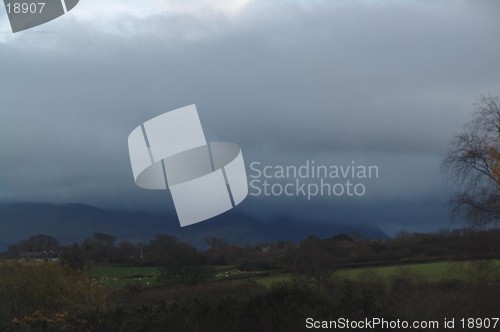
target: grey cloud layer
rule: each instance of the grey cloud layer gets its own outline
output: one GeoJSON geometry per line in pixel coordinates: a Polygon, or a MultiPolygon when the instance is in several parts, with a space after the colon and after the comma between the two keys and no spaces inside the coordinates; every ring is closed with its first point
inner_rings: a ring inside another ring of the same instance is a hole
{"type": "Polygon", "coordinates": [[[145,208],[169,205],[164,198],[135,188],[129,166],[126,143],[129,132],[143,121],[169,110],[193,103],[198,105],[208,140],[232,140],[241,145],[247,161],[258,160],[276,164],[318,158],[335,162],[356,158],[379,164],[384,178],[377,183],[375,199],[389,199],[403,195],[420,199],[429,196],[444,197],[438,167],[440,154],[471,113],[473,102],[483,93],[500,94],[500,43],[496,37],[500,31],[499,2],[483,1],[400,2],[396,1],[314,1],[305,6],[289,1],[278,4],[253,2],[237,17],[209,16],[205,17],[165,14],[143,18],[128,18],[105,23],[61,19],[56,34],[27,34],[0,44],[1,77],[0,168],[0,199],[75,201],[145,208]]]}

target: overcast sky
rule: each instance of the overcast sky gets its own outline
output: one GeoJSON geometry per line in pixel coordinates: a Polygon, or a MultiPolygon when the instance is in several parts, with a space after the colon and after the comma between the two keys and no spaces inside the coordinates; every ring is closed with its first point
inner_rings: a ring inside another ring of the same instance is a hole
{"type": "Polygon", "coordinates": [[[248,213],[283,215],[298,207],[303,216],[333,220],[371,222],[391,234],[399,229],[432,230],[452,226],[446,203],[451,189],[444,187],[439,164],[453,135],[459,133],[473,111],[473,104],[483,94],[500,95],[500,1],[423,1],[243,0],[82,0],[71,12],[51,22],[28,31],[12,34],[4,8],[0,11],[0,201],[82,202],[104,207],[152,211],[173,209],[171,199],[165,192],[143,190],[135,186],[131,173],[127,144],[127,136],[139,124],[169,110],[196,103],[207,139],[235,142],[241,146],[247,166],[254,160],[270,164],[301,164],[310,159],[325,164],[359,163],[379,166],[380,178],[367,184],[367,195],[361,198],[343,199],[324,198],[309,202],[290,198],[268,199],[249,197],[236,209],[248,213]]]}

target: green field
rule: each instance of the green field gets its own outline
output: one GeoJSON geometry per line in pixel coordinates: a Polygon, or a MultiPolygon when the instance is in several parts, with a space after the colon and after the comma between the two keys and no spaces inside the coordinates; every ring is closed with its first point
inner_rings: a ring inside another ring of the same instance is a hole
{"type": "Polygon", "coordinates": [[[459,273],[457,273],[457,268],[456,263],[450,262],[434,262],[432,263],[406,264],[402,265],[385,266],[365,268],[350,269],[340,270],[335,273],[337,277],[349,279],[354,279],[365,276],[377,276],[384,279],[392,277],[398,274],[404,269],[419,276],[424,280],[434,282],[446,279],[459,277],[459,273]]]}
{"type": "Polygon", "coordinates": [[[293,274],[289,273],[273,273],[275,274],[270,274],[262,277],[252,278],[250,279],[261,285],[268,286],[272,285],[273,283],[277,283],[285,281],[291,280],[293,274]]]}
{"type": "Polygon", "coordinates": [[[93,279],[106,286],[119,287],[129,284],[137,283],[144,287],[153,286],[158,284],[158,277],[160,272],[158,267],[134,267],[114,265],[100,265],[95,264],[90,267],[90,274],[93,279]]]}
{"type": "MultiPolygon", "coordinates": [[[[426,281],[433,282],[452,279],[465,279],[469,277],[470,272],[481,268],[480,263],[485,261],[464,262],[456,261],[447,261],[443,262],[422,263],[414,264],[406,264],[365,268],[347,269],[337,271],[335,275],[341,278],[352,279],[364,276],[378,276],[382,278],[389,278],[396,275],[404,270],[406,270],[426,281]]],[[[491,260],[490,263],[495,267],[500,267],[500,260],[491,260]]]]}
{"type": "MultiPolygon", "coordinates": [[[[422,263],[372,267],[342,269],[335,272],[334,277],[345,279],[355,279],[364,277],[388,279],[404,271],[409,272],[425,281],[435,282],[452,279],[468,279],[468,273],[463,271],[474,271],[482,266],[477,262],[456,262],[447,261],[443,262],[422,263]]],[[[91,277],[101,284],[108,286],[119,287],[129,284],[137,283],[144,287],[154,286],[159,284],[158,278],[160,274],[159,267],[133,267],[113,265],[92,265],[90,269],[91,277]]],[[[241,271],[233,266],[221,266],[219,267],[214,267],[214,273],[213,280],[218,281],[244,279],[252,280],[262,285],[270,285],[274,283],[289,280],[293,277],[291,273],[268,272],[247,272],[241,271]]],[[[500,267],[500,260],[491,260],[492,266],[500,267]]]]}

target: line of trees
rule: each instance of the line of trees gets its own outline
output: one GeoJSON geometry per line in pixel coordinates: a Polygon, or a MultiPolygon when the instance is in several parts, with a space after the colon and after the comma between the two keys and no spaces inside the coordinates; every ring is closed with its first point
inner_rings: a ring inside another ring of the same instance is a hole
{"type": "Polygon", "coordinates": [[[232,265],[246,271],[260,271],[271,270],[294,271],[308,276],[318,284],[336,269],[341,267],[380,264],[446,259],[484,259],[500,257],[500,229],[475,230],[469,229],[447,230],[432,234],[400,232],[393,240],[355,240],[348,235],[342,234],[325,239],[312,236],[299,243],[284,241],[243,246],[232,244],[215,236],[206,239],[209,249],[202,251],[170,235],[159,235],[147,243],[118,242],[113,235],[98,233],[79,244],[64,246],[60,245],[55,238],[45,235],[36,235],[16,245],[12,245],[3,256],[7,258],[40,258],[40,253],[50,253],[64,264],[78,271],[93,263],[114,264],[137,266],[161,266],[164,283],[196,284],[210,278],[210,266],[221,265],[232,265]]]}

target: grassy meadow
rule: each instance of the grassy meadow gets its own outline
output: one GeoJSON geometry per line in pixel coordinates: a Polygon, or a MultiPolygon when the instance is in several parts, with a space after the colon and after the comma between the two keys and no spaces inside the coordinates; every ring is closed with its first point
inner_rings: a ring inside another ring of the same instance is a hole
{"type": "MultiPolygon", "coordinates": [[[[500,267],[500,260],[487,260],[489,261],[447,261],[368,267],[339,269],[332,274],[333,278],[352,280],[369,276],[389,280],[404,271],[410,272],[417,277],[428,282],[439,282],[449,280],[460,280],[467,281],[472,273],[476,271],[485,262],[491,266],[500,267]]],[[[106,286],[117,287],[122,287],[128,284],[138,284],[144,287],[149,287],[162,285],[159,279],[161,273],[159,267],[149,266],[125,266],[110,264],[92,264],[90,268],[90,275],[92,279],[106,286]]],[[[293,276],[291,272],[271,271],[256,271],[248,272],[239,270],[234,266],[215,266],[213,270],[211,281],[228,282],[235,280],[247,280],[254,281],[261,285],[270,285],[274,283],[291,280],[293,276]]]]}

